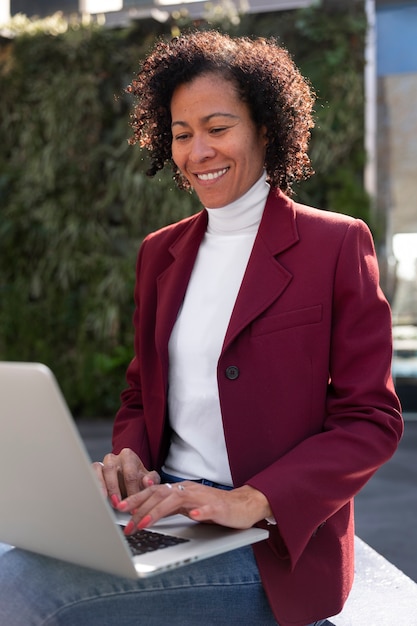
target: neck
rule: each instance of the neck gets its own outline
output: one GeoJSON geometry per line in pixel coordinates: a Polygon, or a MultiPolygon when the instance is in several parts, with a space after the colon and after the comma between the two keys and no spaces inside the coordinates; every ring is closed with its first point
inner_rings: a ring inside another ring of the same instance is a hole
{"type": "Polygon", "coordinates": [[[266,174],[264,171],[262,175],[258,180],[245,194],[236,200],[229,204],[219,208],[207,208],[208,218],[208,222],[207,233],[216,235],[238,233],[249,233],[257,230],[269,191],[269,186],[266,180],[266,174]]]}

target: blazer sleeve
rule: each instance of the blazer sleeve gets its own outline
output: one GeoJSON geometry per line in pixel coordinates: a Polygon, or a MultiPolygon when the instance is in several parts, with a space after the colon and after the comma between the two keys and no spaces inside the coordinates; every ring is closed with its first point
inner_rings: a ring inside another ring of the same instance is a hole
{"type": "MultiPolygon", "coordinates": [[[[354,220],[347,227],[334,270],[331,336],[327,398],[322,432],[310,436],[247,482],[264,493],[269,501],[280,532],[275,531],[277,553],[289,557],[293,569],[308,543],[320,528],[343,508],[365,484],[379,467],[391,457],[397,447],[403,428],[399,402],[394,390],[391,374],[392,341],[390,308],[379,286],[379,274],[372,237],[366,225],[359,220],[354,220]],[[282,542],[288,552],[284,555],[282,542]]],[[[339,528],[333,528],[336,534],[342,535],[348,518],[338,515],[339,528]]]]}
{"type": "Polygon", "coordinates": [[[136,268],[135,307],[133,322],[135,330],[135,354],[126,371],[126,377],[127,387],[121,392],[121,405],[116,415],[113,427],[112,438],[112,450],[116,455],[124,448],[130,448],[139,456],[146,467],[151,470],[151,458],[144,412],[141,378],[141,370],[139,357],[140,351],[140,335],[139,328],[140,292],[138,286],[140,282],[141,263],[145,241],[139,252],[136,268]]]}

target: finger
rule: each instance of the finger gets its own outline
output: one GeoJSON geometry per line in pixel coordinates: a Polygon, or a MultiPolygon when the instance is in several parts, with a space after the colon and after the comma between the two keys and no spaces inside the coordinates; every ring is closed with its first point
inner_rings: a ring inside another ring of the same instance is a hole
{"type": "Polygon", "coordinates": [[[148,471],[136,453],[128,448],[124,448],[117,457],[121,467],[119,474],[120,490],[124,496],[130,496],[143,489],[154,484],[158,484],[160,480],[159,474],[155,471],[148,471]]]}
{"type": "Polygon", "coordinates": [[[94,462],[92,465],[95,474],[98,480],[100,488],[102,492],[104,497],[107,498],[108,495],[107,488],[103,475],[103,463],[99,462],[94,462]]]}
{"type": "Polygon", "coordinates": [[[210,523],[221,523],[218,521],[216,521],[212,506],[208,505],[203,505],[193,509],[188,512],[188,516],[192,519],[199,522],[210,523]]]}
{"type": "Polygon", "coordinates": [[[122,501],[116,508],[121,511],[133,513],[132,517],[125,530],[125,534],[129,534],[139,529],[152,525],[157,521],[162,518],[179,512],[184,510],[185,500],[185,489],[183,486],[163,484],[153,486],[122,501]]]}
{"type": "Polygon", "coordinates": [[[132,513],[133,512],[143,513],[151,508],[157,503],[169,495],[165,490],[166,485],[153,485],[145,489],[138,491],[122,500],[117,507],[119,511],[132,513]]]}
{"type": "Polygon", "coordinates": [[[216,490],[218,493],[210,492],[209,497],[204,501],[202,500],[189,510],[189,517],[195,521],[206,522],[213,522],[221,525],[240,529],[249,528],[262,519],[269,515],[269,504],[265,505],[266,499],[264,495],[248,486],[243,487],[229,491],[216,490]]]}
{"type": "Polygon", "coordinates": [[[102,473],[108,495],[114,505],[122,499],[122,491],[120,483],[120,477],[122,474],[119,456],[110,453],[105,456],[103,460],[102,473]]]}
{"type": "Polygon", "coordinates": [[[146,488],[151,486],[155,484],[157,485],[161,483],[161,479],[159,473],[154,470],[149,472],[148,472],[143,475],[142,482],[143,488],[146,488]]]}
{"type": "Polygon", "coordinates": [[[123,479],[124,491],[124,496],[130,496],[151,486],[160,483],[160,475],[155,471],[148,471],[136,456],[136,458],[129,457],[127,458],[121,458],[121,478],[123,479]]]}
{"type": "MultiPolygon", "coordinates": [[[[144,470],[143,466],[138,467],[136,463],[129,462],[125,462],[122,466],[121,471],[121,476],[123,480],[125,496],[129,497],[144,489],[144,481],[149,474],[144,470]]],[[[154,484],[151,480],[149,484],[154,484]]]]}

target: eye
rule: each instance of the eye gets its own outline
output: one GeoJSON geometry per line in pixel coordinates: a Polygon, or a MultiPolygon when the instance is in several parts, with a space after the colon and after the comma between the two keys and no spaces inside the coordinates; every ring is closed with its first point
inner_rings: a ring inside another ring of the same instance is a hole
{"type": "Polygon", "coordinates": [[[174,136],[173,140],[174,139],[176,141],[184,141],[189,138],[190,135],[187,133],[181,133],[181,134],[174,136]]]}
{"type": "Polygon", "coordinates": [[[224,131],[227,130],[227,127],[225,126],[221,127],[215,127],[210,130],[210,133],[213,134],[219,134],[224,131]]]}

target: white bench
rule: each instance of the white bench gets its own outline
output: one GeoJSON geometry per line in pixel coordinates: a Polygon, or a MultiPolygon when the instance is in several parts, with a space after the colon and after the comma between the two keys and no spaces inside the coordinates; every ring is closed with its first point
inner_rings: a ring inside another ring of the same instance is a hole
{"type": "Polygon", "coordinates": [[[334,626],[417,626],[417,584],[363,541],[356,536],[355,540],[356,560],[354,584],[350,595],[341,613],[329,619],[334,626]]]}

